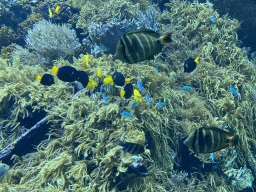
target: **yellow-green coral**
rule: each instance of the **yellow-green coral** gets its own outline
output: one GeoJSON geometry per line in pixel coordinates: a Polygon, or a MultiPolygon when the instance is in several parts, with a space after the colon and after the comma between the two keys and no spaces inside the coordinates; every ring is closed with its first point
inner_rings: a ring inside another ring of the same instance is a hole
{"type": "Polygon", "coordinates": [[[111,20],[115,18],[119,21],[125,19],[133,18],[134,17],[138,14],[140,7],[139,3],[133,4],[132,2],[124,0],[115,0],[105,1],[100,0],[96,1],[87,1],[85,5],[82,8],[80,12],[80,17],[77,23],[77,28],[81,28],[82,29],[86,32],[87,31],[87,27],[92,23],[90,22],[103,22],[111,20]]]}
{"type": "Polygon", "coordinates": [[[8,27],[4,25],[4,26],[1,27],[0,32],[0,46],[2,49],[2,46],[7,46],[9,45],[15,40],[16,36],[15,32],[9,27],[8,27]]]}

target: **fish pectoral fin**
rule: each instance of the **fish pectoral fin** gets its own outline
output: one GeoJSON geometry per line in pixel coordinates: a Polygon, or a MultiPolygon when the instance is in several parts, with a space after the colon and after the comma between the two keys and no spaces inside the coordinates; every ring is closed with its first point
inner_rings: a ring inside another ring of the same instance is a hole
{"type": "Polygon", "coordinates": [[[239,137],[240,136],[236,135],[234,136],[229,140],[229,144],[230,146],[234,146],[238,144],[238,141],[239,137]]]}

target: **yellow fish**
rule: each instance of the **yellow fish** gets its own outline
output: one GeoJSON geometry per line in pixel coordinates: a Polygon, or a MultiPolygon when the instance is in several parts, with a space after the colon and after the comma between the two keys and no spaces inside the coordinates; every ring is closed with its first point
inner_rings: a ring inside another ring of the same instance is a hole
{"type": "Polygon", "coordinates": [[[86,89],[94,90],[94,88],[98,86],[96,81],[95,83],[92,79],[89,79],[89,81],[86,87],[86,89]]]}
{"type": "Polygon", "coordinates": [[[120,97],[123,97],[125,95],[125,91],[123,90],[121,90],[120,93],[120,97]]]}
{"type": "Polygon", "coordinates": [[[134,89],[134,97],[135,101],[140,102],[142,102],[141,95],[137,89],[134,89]]]}
{"type": "Polygon", "coordinates": [[[49,14],[49,18],[53,18],[53,14],[49,6],[48,8],[49,14]]]}
{"type": "Polygon", "coordinates": [[[114,83],[112,77],[113,76],[109,76],[105,78],[104,78],[103,82],[103,86],[105,86],[107,84],[114,85],[114,83]]]}
{"type": "Polygon", "coordinates": [[[127,84],[130,83],[130,78],[126,78],[128,79],[125,79],[125,83],[127,84]]]}
{"type": "Polygon", "coordinates": [[[98,66],[97,73],[97,75],[100,79],[102,76],[101,77],[101,72],[98,66]]]}
{"type": "Polygon", "coordinates": [[[58,68],[54,65],[51,71],[51,74],[53,74],[58,72],[58,68]]]}
{"type": "Polygon", "coordinates": [[[39,74],[36,78],[36,82],[37,81],[41,80],[41,76],[39,74]]]}
{"type": "Polygon", "coordinates": [[[88,66],[89,60],[89,56],[88,54],[85,56],[86,66],[88,66]]]}
{"type": "Polygon", "coordinates": [[[196,62],[194,63],[199,63],[199,58],[198,57],[194,60],[196,62]]]}
{"type": "Polygon", "coordinates": [[[60,12],[60,6],[57,6],[54,12],[57,14],[61,13],[60,12]]]}

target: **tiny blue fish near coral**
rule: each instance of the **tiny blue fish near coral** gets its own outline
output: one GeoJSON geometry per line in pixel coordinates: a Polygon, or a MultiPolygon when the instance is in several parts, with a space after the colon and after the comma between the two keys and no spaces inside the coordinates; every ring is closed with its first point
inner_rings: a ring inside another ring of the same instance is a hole
{"type": "Polygon", "coordinates": [[[192,90],[193,89],[189,86],[185,86],[179,89],[179,90],[188,92],[192,90]]]}
{"type": "Polygon", "coordinates": [[[122,116],[128,118],[136,118],[129,113],[130,112],[125,111],[121,113],[122,116]]]}
{"type": "Polygon", "coordinates": [[[142,83],[139,81],[137,81],[137,84],[140,90],[140,91],[144,93],[144,91],[142,83]]]}
{"type": "Polygon", "coordinates": [[[161,108],[163,108],[167,105],[166,102],[160,102],[158,103],[154,106],[161,108]]]}
{"type": "Polygon", "coordinates": [[[134,101],[131,105],[131,107],[136,107],[139,103],[140,102],[134,101]]]}
{"type": "Polygon", "coordinates": [[[216,19],[212,17],[208,18],[214,23],[216,22],[216,19]]]}
{"type": "Polygon", "coordinates": [[[107,98],[103,93],[102,96],[102,97],[106,104],[108,105],[109,104],[107,98]]]}
{"type": "Polygon", "coordinates": [[[235,88],[230,87],[230,90],[232,94],[240,99],[241,99],[241,95],[239,94],[235,88]]]}

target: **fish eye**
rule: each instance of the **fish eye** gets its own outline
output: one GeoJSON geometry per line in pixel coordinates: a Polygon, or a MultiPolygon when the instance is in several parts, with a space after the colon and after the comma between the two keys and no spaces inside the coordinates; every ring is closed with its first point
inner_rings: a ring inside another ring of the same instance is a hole
{"type": "Polygon", "coordinates": [[[159,39],[158,41],[157,39],[156,44],[160,44],[161,43],[159,39]]]}
{"type": "Polygon", "coordinates": [[[228,140],[227,138],[226,143],[229,143],[229,139],[228,140]]]}

